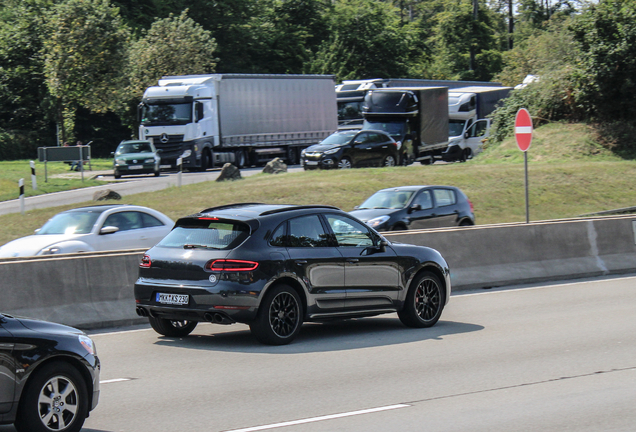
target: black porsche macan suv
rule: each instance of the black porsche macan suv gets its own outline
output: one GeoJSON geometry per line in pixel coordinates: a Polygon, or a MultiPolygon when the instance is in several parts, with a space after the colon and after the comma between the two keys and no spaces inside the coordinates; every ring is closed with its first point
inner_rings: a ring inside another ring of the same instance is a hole
{"type": "Polygon", "coordinates": [[[207,209],[197,214],[179,219],[170,233],[143,256],[134,290],[138,315],[149,317],[150,324],[159,334],[176,337],[191,334],[199,321],[228,324],[237,322],[249,324],[252,333],[262,343],[279,345],[291,342],[299,332],[303,321],[319,321],[337,318],[353,318],[396,312],[403,323],[411,327],[430,327],[438,321],[451,292],[449,267],[438,251],[425,247],[389,242],[367,225],[335,207],[250,204],[237,204],[207,209]]]}

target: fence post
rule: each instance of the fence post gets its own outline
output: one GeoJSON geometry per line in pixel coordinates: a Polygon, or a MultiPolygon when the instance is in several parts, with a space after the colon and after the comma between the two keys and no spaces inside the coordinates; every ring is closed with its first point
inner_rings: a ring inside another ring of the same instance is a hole
{"type": "Polygon", "coordinates": [[[22,178],[20,179],[19,180],[19,193],[20,211],[23,216],[25,212],[24,193],[24,179],[22,178]]]}
{"type": "Polygon", "coordinates": [[[182,183],[182,159],[180,156],[177,160],[178,170],[178,175],[177,173],[178,178],[177,179],[178,187],[181,187],[182,183]]]}
{"type": "Polygon", "coordinates": [[[35,190],[37,189],[37,182],[35,168],[35,163],[34,161],[30,161],[31,173],[32,185],[32,189],[35,190]]]}

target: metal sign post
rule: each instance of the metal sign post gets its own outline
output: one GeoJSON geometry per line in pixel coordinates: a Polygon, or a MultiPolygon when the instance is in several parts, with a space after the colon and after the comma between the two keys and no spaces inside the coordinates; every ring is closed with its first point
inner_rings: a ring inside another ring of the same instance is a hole
{"type": "Polygon", "coordinates": [[[527,109],[521,107],[516,114],[515,121],[515,137],[518,147],[524,154],[525,186],[526,214],[526,223],[529,223],[529,196],[528,173],[528,165],[527,152],[531,145],[533,130],[532,119],[527,109]]]}

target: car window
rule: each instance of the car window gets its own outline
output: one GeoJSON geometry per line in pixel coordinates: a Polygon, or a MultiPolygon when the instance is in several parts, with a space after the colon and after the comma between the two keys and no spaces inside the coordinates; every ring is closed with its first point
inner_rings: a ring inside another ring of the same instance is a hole
{"type": "Polygon", "coordinates": [[[149,214],[141,212],[139,214],[141,218],[142,222],[142,227],[145,228],[161,226],[165,225],[160,220],[153,216],[149,214]]]}
{"type": "Polygon", "coordinates": [[[429,190],[425,190],[420,193],[415,199],[413,204],[419,204],[422,210],[423,209],[429,209],[433,207],[431,195],[431,193],[429,190]]]}
{"type": "Polygon", "coordinates": [[[479,137],[484,136],[487,130],[488,125],[487,121],[478,121],[471,126],[470,130],[469,137],[479,137]]]}
{"type": "Polygon", "coordinates": [[[123,212],[119,212],[109,215],[104,223],[104,226],[114,226],[119,228],[119,231],[125,231],[142,228],[142,224],[139,212],[133,211],[125,211],[123,212]]]}
{"type": "Polygon", "coordinates": [[[272,236],[270,241],[270,245],[275,246],[285,246],[285,239],[286,241],[285,235],[287,222],[283,223],[277,227],[272,236]]]}
{"type": "Polygon", "coordinates": [[[339,247],[366,247],[374,245],[373,236],[371,232],[362,224],[356,221],[340,215],[330,215],[332,214],[326,216],[329,224],[334,233],[339,247]]]}
{"type": "Polygon", "coordinates": [[[165,237],[159,242],[157,246],[162,247],[192,249],[232,249],[240,244],[249,236],[250,230],[249,226],[242,222],[227,220],[211,220],[207,218],[185,218],[177,222],[177,226],[165,237]]]}
{"type": "Polygon", "coordinates": [[[434,189],[434,194],[435,200],[437,207],[440,207],[452,205],[456,203],[456,197],[454,191],[447,189],[434,189]]]}
{"type": "Polygon", "coordinates": [[[322,247],[329,246],[328,237],[323,228],[318,215],[308,215],[289,220],[289,226],[288,247],[322,247]]]}
{"type": "Polygon", "coordinates": [[[49,219],[37,233],[37,235],[60,234],[85,234],[90,233],[101,212],[89,211],[84,212],[78,211],[72,211],[60,213],[49,219]]]}
{"type": "Polygon", "coordinates": [[[366,144],[367,143],[372,142],[372,140],[369,133],[361,133],[355,138],[355,142],[358,143],[366,144]]]}

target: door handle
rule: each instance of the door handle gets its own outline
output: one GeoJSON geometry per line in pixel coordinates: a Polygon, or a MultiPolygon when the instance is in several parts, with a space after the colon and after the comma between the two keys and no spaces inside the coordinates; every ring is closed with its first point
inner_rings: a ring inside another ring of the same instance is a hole
{"type": "Polygon", "coordinates": [[[346,260],[348,264],[349,263],[355,263],[359,262],[359,259],[351,258],[346,260]]]}
{"type": "Polygon", "coordinates": [[[305,264],[307,264],[307,260],[295,260],[295,264],[299,266],[301,266],[305,264]]]}

